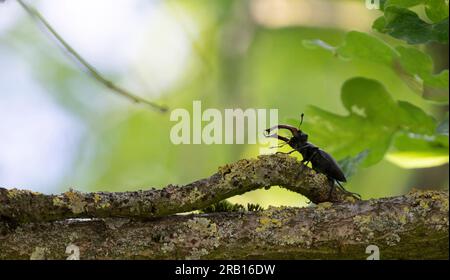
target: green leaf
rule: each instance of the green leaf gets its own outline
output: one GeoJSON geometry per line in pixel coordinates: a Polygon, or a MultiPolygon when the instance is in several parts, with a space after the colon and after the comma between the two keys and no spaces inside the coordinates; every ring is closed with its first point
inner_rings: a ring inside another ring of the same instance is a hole
{"type": "Polygon", "coordinates": [[[404,132],[400,132],[393,138],[393,147],[386,157],[390,161],[404,168],[423,168],[436,166],[444,164],[449,161],[448,136],[441,135],[433,136],[428,136],[404,132]]]}
{"type": "Polygon", "coordinates": [[[363,166],[368,166],[377,163],[383,158],[389,147],[392,135],[394,131],[391,130],[383,131],[383,126],[379,123],[371,123],[364,118],[357,115],[352,114],[348,116],[341,116],[330,113],[316,107],[311,107],[307,110],[309,122],[305,123],[304,129],[309,133],[311,142],[324,149],[337,159],[342,159],[348,156],[354,156],[367,149],[371,151],[363,163],[363,166]]]}
{"type": "Polygon", "coordinates": [[[449,71],[444,69],[440,74],[436,75],[432,75],[425,79],[425,83],[423,89],[423,95],[422,95],[425,99],[447,104],[449,100],[449,87],[448,89],[449,81],[449,71]]]}
{"type": "Polygon", "coordinates": [[[433,135],[437,124],[434,119],[419,108],[407,102],[396,102],[381,84],[377,81],[364,78],[354,78],[345,82],[342,88],[341,99],[348,112],[346,116],[336,115],[313,106],[308,109],[303,128],[310,136],[310,141],[330,153],[338,160],[349,157],[354,157],[366,150],[370,151],[362,162],[363,167],[380,162],[388,151],[392,141],[397,132],[406,132],[412,135],[433,135]]]}
{"type": "Polygon", "coordinates": [[[313,40],[304,42],[308,47],[321,48],[328,50],[338,57],[345,60],[359,59],[381,64],[391,68],[397,73],[412,90],[426,99],[432,101],[442,103],[448,103],[449,97],[449,74],[447,69],[438,74],[433,73],[434,66],[431,57],[427,54],[413,47],[409,47],[399,46],[394,49],[379,39],[365,33],[352,31],[347,34],[343,43],[339,46],[334,47],[320,40],[313,40]]]}
{"type": "Polygon", "coordinates": [[[422,109],[408,102],[402,101],[398,101],[398,115],[396,115],[397,120],[402,130],[411,132],[419,134],[429,135],[433,135],[435,131],[436,123],[435,119],[429,115],[425,113],[422,109]]]}
{"type": "Polygon", "coordinates": [[[366,150],[362,152],[353,157],[347,157],[342,160],[338,162],[344,174],[347,179],[351,178],[356,172],[369,153],[369,150],[366,150]]]}
{"type": "Polygon", "coordinates": [[[385,0],[382,6],[382,10],[390,6],[396,6],[404,8],[409,8],[420,5],[425,5],[425,12],[428,18],[434,23],[439,22],[445,19],[449,16],[449,2],[446,0],[385,0]]]}
{"type": "Polygon", "coordinates": [[[397,73],[402,77],[409,87],[426,99],[437,102],[448,102],[449,98],[449,79],[448,70],[445,70],[438,74],[433,74],[433,70],[434,66],[431,57],[417,49],[399,46],[396,49],[400,56],[398,62],[400,67],[396,68],[397,73]]]}
{"type": "Polygon", "coordinates": [[[414,12],[407,9],[396,6],[387,6],[384,11],[384,15],[376,20],[373,25],[373,28],[379,32],[388,34],[395,38],[404,40],[410,44],[422,44],[434,41],[442,43],[448,43],[448,18],[434,24],[430,24],[424,21],[414,12]]]}
{"type": "Polygon", "coordinates": [[[415,48],[409,48],[400,46],[395,49],[399,52],[401,58],[399,61],[404,70],[409,73],[413,73],[418,75],[422,77],[430,74],[433,70],[433,62],[430,56],[427,55],[419,50],[415,48]]]}
{"type": "Polygon", "coordinates": [[[344,106],[350,113],[363,117],[370,121],[379,121],[388,124],[396,124],[396,119],[387,113],[395,111],[397,105],[390,95],[385,89],[383,85],[376,81],[360,78],[356,78],[343,83],[341,98],[344,106]]]}
{"type": "Polygon", "coordinates": [[[448,136],[449,134],[449,114],[447,113],[445,118],[441,121],[436,129],[436,132],[437,134],[446,135],[448,136]]]}
{"type": "Polygon", "coordinates": [[[432,21],[436,23],[441,21],[449,17],[449,2],[445,0],[427,0],[426,3],[425,11],[428,18],[432,21]]]}
{"type": "Polygon", "coordinates": [[[332,52],[333,53],[335,53],[336,49],[336,48],[323,41],[319,39],[315,39],[313,40],[303,40],[302,42],[304,47],[311,49],[315,49],[318,47],[319,47],[332,52]]]}
{"type": "Polygon", "coordinates": [[[390,46],[379,39],[368,34],[360,32],[354,31],[348,32],[342,45],[336,48],[336,52],[341,58],[348,59],[353,59],[355,58],[367,60],[377,63],[388,65],[392,65],[393,59],[397,57],[398,55],[394,49],[390,46]]]}
{"type": "Polygon", "coordinates": [[[406,8],[413,7],[424,3],[428,0],[387,0],[384,5],[384,8],[386,8],[390,6],[397,6],[406,8]]]}
{"type": "Polygon", "coordinates": [[[394,49],[379,39],[362,32],[352,31],[347,33],[342,45],[336,47],[332,46],[327,43],[317,39],[315,40],[304,40],[303,45],[310,48],[322,48],[338,55],[342,59],[346,60],[357,59],[362,59],[391,66],[394,58],[398,57],[398,55],[394,49]]]}

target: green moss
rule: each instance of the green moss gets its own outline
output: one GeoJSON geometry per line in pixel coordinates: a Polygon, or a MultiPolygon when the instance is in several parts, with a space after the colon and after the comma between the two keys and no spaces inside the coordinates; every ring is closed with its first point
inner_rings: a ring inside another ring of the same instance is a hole
{"type": "Polygon", "coordinates": [[[369,215],[357,215],[353,217],[353,221],[360,229],[360,231],[362,227],[363,228],[367,227],[372,221],[372,217],[369,215]]]}
{"type": "Polygon", "coordinates": [[[443,197],[441,194],[437,200],[440,201],[440,210],[445,212],[449,212],[449,201],[448,197],[443,197]]]}
{"type": "Polygon", "coordinates": [[[217,225],[206,218],[200,218],[196,217],[196,218],[191,219],[186,222],[187,227],[191,229],[196,231],[203,236],[214,236],[217,232],[217,225]]]}
{"type": "Polygon", "coordinates": [[[102,203],[98,205],[98,208],[105,209],[110,207],[111,206],[110,203],[106,202],[104,203],[102,203]]]}
{"type": "Polygon", "coordinates": [[[19,190],[15,188],[8,190],[7,191],[7,196],[9,199],[13,199],[19,196],[25,192],[26,191],[19,190]]]}
{"type": "Polygon", "coordinates": [[[427,201],[423,200],[421,200],[419,204],[420,206],[421,207],[426,210],[428,210],[430,207],[427,201]]]}
{"type": "Polygon", "coordinates": [[[185,258],[188,260],[194,260],[201,259],[201,257],[209,254],[209,251],[205,248],[193,248],[190,255],[185,258]]]}
{"type": "Polygon", "coordinates": [[[265,232],[269,229],[278,228],[282,227],[288,215],[289,214],[283,213],[282,209],[285,209],[285,207],[274,207],[270,206],[266,211],[260,212],[260,218],[258,219],[259,225],[259,226],[254,230],[259,233],[265,232]]]}
{"type": "Polygon", "coordinates": [[[96,203],[96,204],[100,202],[101,200],[101,196],[100,195],[96,193],[95,195],[94,193],[93,200],[94,198],[94,203],[96,203]]]}
{"type": "Polygon", "coordinates": [[[35,247],[34,251],[32,252],[30,256],[30,260],[45,260],[47,258],[47,254],[49,254],[49,250],[47,248],[43,247],[35,247]]]}
{"type": "Polygon", "coordinates": [[[388,246],[394,246],[400,242],[401,240],[400,236],[396,233],[388,233],[386,237],[385,235],[385,241],[388,246]]]}
{"type": "Polygon", "coordinates": [[[170,241],[177,243],[183,242],[189,250],[190,254],[185,259],[199,259],[203,256],[207,255],[210,251],[219,246],[221,237],[221,234],[216,224],[207,218],[199,217],[195,217],[185,222],[185,226],[189,229],[188,231],[183,233],[179,236],[173,236],[170,241]]]}
{"type": "Polygon", "coordinates": [[[64,193],[64,196],[67,198],[68,202],[68,206],[74,214],[79,214],[85,212],[85,209],[87,205],[87,203],[84,199],[81,193],[71,190],[69,191],[64,193]]]}
{"type": "Polygon", "coordinates": [[[55,196],[52,201],[53,205],[59,207],[64,206],[64,201],[58,197],[56,196],[55,196]]]}
{"type": "Polygon", "coordinates": [[[199,200],[200,198],[204,196],[204,194],[203,193],[199,191],[197,187],[196,187],[188,194],[187,198],[186,196],[188,202],[192,204],[199,200]]]}
{"type": "Polygon", "coordinates": [[[290,230],[289,232],[283,232],[285,231],[279,232],[281,233],[276,236],[276,241],[278,245],[285,246],[287,245],[292,246],[301,246],[306,248],[310,248],[313,242],[313,238],[314,234],[313,235],[312,227],[308,226],[302,226],[298,231],[294,231],[290,230]]]}
{"type": "Polygon", "coordinates": [[[202,213],[207,213],[228,212],[234,212],[255,211],[261,211],[264,209],[258,204],[254,204],[248,203],[246,207],[240,204],[235,204],[231,203],[227,200],[223,200],[216,203],[215,203],[199,211],[202,213]]]}
{"type": "Polygon", "coordinates": [[[407,222],[407,216],[405,214],[401,214],[399,217],[399,221],[403,224],[406,224],[407,222]]]}
{"type": "Polygon", "coordinates": [[[175,244],[172,242],[168,242],[170,243],[163,243],[163,245],[161,246],[161,250],[164,254],[165,253],[171,252],[175,250],[175,244]]]}
{"type": "Polygon", "coordinates": [[[319,203],[317,206],[317,210],[321,211],[320,210],[330,209],[333,205],[333,203],[329,202],[322,202],[324,203],[319,203]]]}
{"type": "Polygon", "coordinates": [[[346,196],[344,201],[350,203],[355,203],[360,200],[358,197],[353,196],[349,195],[350,196],[346,196]]]}

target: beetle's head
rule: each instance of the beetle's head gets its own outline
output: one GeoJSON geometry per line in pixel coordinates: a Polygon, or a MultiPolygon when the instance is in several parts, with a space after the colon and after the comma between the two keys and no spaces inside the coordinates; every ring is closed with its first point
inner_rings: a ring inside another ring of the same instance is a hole
{"type": "Polygon", "coordinates": [[[301,146],[307,142],[308,140],[308,134],[307,134],[300,130],[298,130],[293,133],[293,137],[291,138],[290,139],[290,144],[297,146],[301,146]]]}
{"type": "Polygon", "coordinates": [[[303,122],[304,117],[304,113],[301,114],[300,123],[298,129],[294,136],[298,142],[305,143],[308,141],[308,134],[304,133],[300,128],[303,122]]]}
{"type": "Polygon", "coordinates": [[[303,131],[299,130],[298,133],[298,138],[300,141],[301,142],[307,142],[308,140],[308,134],[304,133],[303,131]]]}

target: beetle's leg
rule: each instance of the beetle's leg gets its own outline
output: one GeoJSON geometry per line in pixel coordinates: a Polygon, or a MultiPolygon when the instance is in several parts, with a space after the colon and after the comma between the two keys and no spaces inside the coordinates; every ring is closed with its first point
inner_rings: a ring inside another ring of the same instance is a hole
{"type": "Polygon", "coordinates": [[[359,200],[361,200],[361,196],[359,194],[347,191],[340,183],[340,182],[330,177],[327,177],[331,185],[328,198],[330,200],[332,197],[333,191],[335,190],[336,186],[337,185],[339,189],[343,192],[347,194],[349,194],[353,197],[359,200]]]}
{"type": "Polygon", "coordinates": [[[296,151],[297,150],[293,150],[289,152],[283,152],[277,151],[276,154],[290,154],[296,151]]]}
{"type": "Polygon", "coordinates": [[[328,200],[331,200],[333,192],[335,188],[335,179],[331,178],[332,177],[327,176],[327,178],[330,183],[331,184],[330,189],[328,196],[328,200]]]}
{"type": "MultiPolygon", "coordinates": [[[[308,158],[305,158],[301,160],[303,161],[300,161],[306,165],[317,155],[319,148],[315,147],[314,149],[314,153],[308,158]]],[[[299,149],[299,151],[300,151],[305,148],[306,148],[306,146],[299,149]]]]}
{"type": "Polygon", "coordinates": [[[298,131],[299,130],[295,127],[289,125],[285,125],[279,124],[265,130],[265,133],[266,137],[270,137],[269,134],[272,130],[277,129],[285,129],[289,130],[292,134],[293,135],[295,135],[298,131]]]}
{"type": "Polygon", "coordinates": [[[287,144],[288,143],[282,143],[284,144],[280,144],[277,146],[272,146],[268,148],[272,148],[270,149],[274,148],[281,148],[287,144]]]}
{"type": "Polygon", "coordinates": [[[359,200],[361,199],[361,196],[359,194],[352,192],[348,191],[341,185],[339,181],[336,181],[337,184],[342,191],[346,193],[351,195],[359,200]]]}

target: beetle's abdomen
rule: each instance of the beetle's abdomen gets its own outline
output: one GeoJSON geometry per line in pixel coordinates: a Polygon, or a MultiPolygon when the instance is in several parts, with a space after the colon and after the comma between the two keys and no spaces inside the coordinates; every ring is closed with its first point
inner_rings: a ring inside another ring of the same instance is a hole
{"type": "Polygon", "coordinates": [[[343,172],[336,161],[327,153],[324,151],[319,149],[316,154],[311,161],[311,163],[314,169],[338,181],[345,182],[347,181],[343,172]]]}

